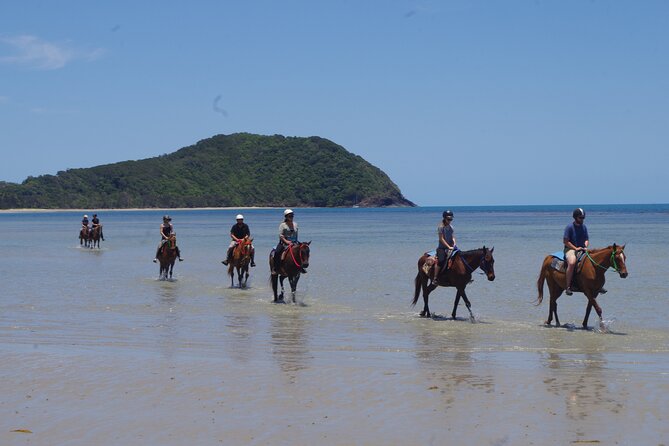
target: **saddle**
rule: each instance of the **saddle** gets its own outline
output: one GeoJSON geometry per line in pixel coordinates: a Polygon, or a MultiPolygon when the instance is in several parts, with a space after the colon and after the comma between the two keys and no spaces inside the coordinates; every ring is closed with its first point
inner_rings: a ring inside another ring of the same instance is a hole
{"type": "MultiPolygon", "coordinates": [[[[567,264],[562,251],[559,251],[552,254],[551,268],[562,273],[566,273],[567,264]]],[[[578,287],[576,278],[580,273],[582,269],[584,262],[582,261],[585,256],[585,252],[582,251],[577,254],[577,262],[575,266],[574,273],[572,280],[571,289],[576,292],[581,291],[578,287]]]]}
{"type": "MultiPolygon", "coordinates": [[[[428,256],[422,268],[424,273],[430,277],[432,268],[438,265],[438,258],[436,254],[436,249],[425,253],[428,256]]],[[[446,271],[451,268],[453,260],[455,255],[460,251],[456,249],[452,250],[450,256],[446,260],[446,268],[443,270],[446,271]]]]}

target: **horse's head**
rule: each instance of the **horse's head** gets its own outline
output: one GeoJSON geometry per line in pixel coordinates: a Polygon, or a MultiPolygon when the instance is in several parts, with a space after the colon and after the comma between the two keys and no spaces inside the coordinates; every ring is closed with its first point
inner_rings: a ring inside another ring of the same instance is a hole
{"type": "Polygon", "coordinates": [[[494,281],[495,277],[494,266],[494,259],[493,255],[494,247],[489,249],[484,246],[482,249],[483,251],[483,255],[480,262],[479,266],[486,275],[489,281],[494,281]]]}
{"type": "Polygon", "coordinates": [[[627,278],[628,274],[625,261],[626,261],[626,256],[624,252],[625,246],[626,245],[620,246],[613,244],[612,249],[611,260],[611,264],[612,268],[618,272],[621,278],[627,278]]]}
{"type": "Polygon", "coordinates": [[[242,257],[250,257],[251,253],[251,248],[253,240],[254,239],[247,237],[249,236],[246,236],[240,241],[239,246],[241,251],[242,257]]]}
{"type": "Polygon", "coordinates": [[[298,258],[302,267],[306,269],[309,265],[310,245],[311,241],[307,242],[300,242],[297,247],[298,254],[298,258]]]}

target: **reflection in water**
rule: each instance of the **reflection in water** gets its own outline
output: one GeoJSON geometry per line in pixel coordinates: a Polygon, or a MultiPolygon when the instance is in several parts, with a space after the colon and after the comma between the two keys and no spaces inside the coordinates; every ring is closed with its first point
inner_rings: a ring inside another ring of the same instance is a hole
{"type": "Polygon", "coordinates": [[[159,282],[158,293],[159,310],[158,314],[160,319],[157,324],[158,334],[158,345],[165,358],[174,358],[177,349],[178,335],[178,324],[180,316],[177,310],[177,301],[178,291],[176,283],[172,282],[159,282]]]}
{"type": "Polygon", "coordinates": [[[281,369],[289,378],[291,382],[294,382],[296,372],[308,368],[307,362],[310,358],[305,331],[305,322],[300,309],[290,306],[278,306],[271,316],[271,336],[270,341],[273,355],[276,359],[281,369]]]}
{"type": "MultiPolygon", "coordinates": [[[[607,359],[603,354],[597,351],[597,346],[599,339],[595,336],[591,338],[584,337],[582,347],[583,354],[565,353],[560,353],[563,335],[571,336],[577,334],[551,330],[546,339],[549,353],[543,353],[541,361],[547,369],[546,377],[543,381],[548,392],[556,396],[563,397],[565,402],[565,414],[569,420],[580,423],[594,414],[601,416],[603,411],[619,414],[624,408],[623,402],[628,399],[628,392],[623,389],[613,389],[608,386],[614,382],[615,376],[608,376],[607,359]]],[[[578,434],[582,429],[576,428],[578,434]]]]}
{"type": "Polygon", "coordinates": [[[427,375],[426,383],[430,389],[439,390],[444,395],[447,408],[451,408],[456,402],[456,391],[473,389],[487,393],[494,393],[494,377],[488,373],[483,374],[480,370],[474,370],[474,361],[471,354],[473,344],[471,327],[457,322],[436,322],[428,320],[419,322],[414,338],[416,342],[415,355],[418,362],[427,375]],[[443,330],[434,324],[452,324],[449,330],[443,330]]]}
{"type": "Polygon", "coordinates": [[[242,314],[225,314],[224,316],[226,333],[230,335],[231,342],[228,342],[230,356],[236,360],[243,362],[247,362],[251,359],[251,354],[254,348],[252,337],[253,332],[251,326],[253,321],[250,316],[242,314]]]}

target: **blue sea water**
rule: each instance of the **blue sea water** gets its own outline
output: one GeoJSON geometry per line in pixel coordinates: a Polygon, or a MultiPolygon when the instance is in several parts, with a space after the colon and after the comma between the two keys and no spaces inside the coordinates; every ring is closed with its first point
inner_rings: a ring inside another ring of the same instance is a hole
{"type": "MultiPolygon", "coordinates": [[[[36,354],[114,358],[118,361],[215,361],[216,367],[275,369],[292,380],[307,376],[320,382],[336,405],[346,403],[335,397],[365,370],[384,370],[381,381],[394,372],[406,377],[417,374],[436,380],[460,379],[474,394],[482,389],[501,398],[492,408],[501,409],[507,401],[495,389],[522,390],[513,376],[554,380],[536,392],[567,398],[562,391],[574,392],[579,378],[608,394],[606,398],[568,402],[561,420],[572,434],[597,432],[604,421],[592,416],[584,426],[570,410],[598,410],[622,422],[634,408],[650,406],[654,415],[667,407],[668,396],[658,397],[651,388],[667,388],[669,343],[666,241],[669,237],[669,205],[593,205],[585,207],[592,248],[624,243],[629,277],[621,280],[613,271],[607,272],[607,294],[599,298],[610,333],[578,330],[587,304],[582,294],[560,297],[558,312],[566,329],[543,328],[548,312],[548,300],[536,307],[538,270],[545,255],[560,249],[564,227],[571,221],[572,206],[454,207],[457,244],[463,250],[494,246],[496,281],[490,282],[477,273],[467,290],[478,323],[468,323],[466,307],[459,305],[459,321],[449,320],[455,291],[441,287],[430,296],[430,308],[438,316],[430,321],[418,317],[422,302],[411,308],[418,256],[436,247],[436,231],[443,207],[372,209],[294,209],[302,241],[311,241],[311,266],[298,285],[298,305],[272,305],[267,254],[276,245],[283,209],[244,209],[99,211],[106,239],[99,249],[81,248],[77,238],[82,211],[0,213],[0,274],[3,282],[0,303],[0,353],[5,358],[30,359],[36,354]],[[252,269],[249,290],[233,288],[221,262],[229,241],[229,230],[238,212],[242,212],[255,240],[257,267],[252,269]],[[185,262],[175,264],[174,281],[157,281],[158,266],[151,262],[158,242],[161,216],[170,213],[185,262]],[[643,375],[641,384],[625,380],[643,375]],[[627,394],[625,402],[611,394],[627,394]],[[349,377],[339,384],[335,376],[349,377]]],[[[648,439],[662,438],[663,416],[648,421],[648,439]]],[[[407,397],[384,388],[390,408],[407,397]]],[[[444,408],[435,400],[414,416],[444,408]]],[[[434,430],[441,423],[411,419],[434,430]]],[[[274,378],[262,375],[250,388],[274,378]]],[[[522,442],[521,429],[508,438],[522,442]]],[[[393,426],[385,426],[389,434],[400,435],[393,426]]],[[[594,311],[589,325],[598,326],[594,311]]]]}

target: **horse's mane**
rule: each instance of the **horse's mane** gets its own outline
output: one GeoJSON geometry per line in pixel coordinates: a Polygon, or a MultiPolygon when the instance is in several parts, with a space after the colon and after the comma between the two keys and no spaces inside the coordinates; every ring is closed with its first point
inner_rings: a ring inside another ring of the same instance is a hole
{"type": "Polygon", "coordinates": [[[461,251],[460,250],[459,255],[467,255],[476,253],[480,251],[486,252],[485,251],[486,247],[484,247],[480,248],[466,251],[461,251]]]}

